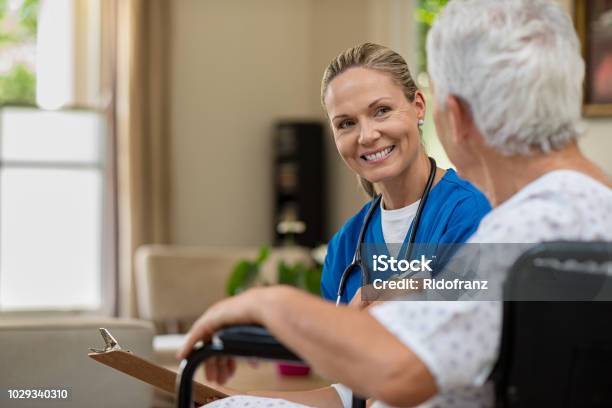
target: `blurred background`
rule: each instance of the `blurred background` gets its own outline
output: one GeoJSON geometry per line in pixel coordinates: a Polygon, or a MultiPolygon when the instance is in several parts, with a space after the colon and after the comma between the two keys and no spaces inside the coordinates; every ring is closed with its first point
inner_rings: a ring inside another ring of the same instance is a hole
{"type": "MultiPolygon", "coordinates": [[[[137,316],[133,270],[135,249],[146,243],[185,246],[245,247],[291,244],[313,247],[323,243],[366,201],[354,178],[338,157],[320,101],[320,78],[328,62],[342,50],[366,40],[390,46],[405,57],[421,87],[426,90],[424,39],[429,25],[446,0],[270,0],[0,0],[0,312],[39,311],[93,311],[109,315],[137,316]]],[[[581,143],[588,154],[608,171],[612,171],[612,119],[586,119],[587,133],[581,143]]],[[[431,155],[445,166],[450,166],[437,142],[432,122],[428,119],[424,138],[431,155]]],[[[559,0],[568,13],[573,13],[574,1],[559,0]]]]}
{"type": "MultiPolygon", "coordinates": [[[[182,339],[171,335],[183,332],[209,304],[254,284],[288,283],[316,293],[327,240],[366,200],[355,178],[339,158],[320,101],[320,81],[325,66],[340,52],[365,40],[389,46],[405,57],[420,87],[429,95],[424,46],[427,31],[445,0],[0,0],[0,351],[0,366],[20,368],[0,375],[0,384],[58,386],[58,377],[74,391],[70,406],[151,406],[150,392],[87,359],[85,349],[100,342],[96,327],[111,327],[121,343],[168,366],[177,366],[173,356],[182,339]],[[82,382],[95,377],[96,388],[82,382]]],[[[586,134],[581,141],[586,154],[612,174],[612,108],[597,106],[598,117],[585,116],[586,134]]],[[[242,389],[290,389],[319,387],[321,379],[297,383],[278,382],[273,370],[267,376],[247,374],[229,385],[242,389]]],[[[451,166],[438,143],[430,114],[424,129],[424,144],[442,167],[451,166]]],[[[598,2],[599,29],[610,33],[612,3],[602,0],[598,2]]],[[[558,0],[569,14],[590,18],[587,1],[558,0]]],[[[597,50],[603,57],[612,55],[611,48],[597,50]]],[[[588,33],[588,25],[581,23],[578,31],[588,33]]]]}

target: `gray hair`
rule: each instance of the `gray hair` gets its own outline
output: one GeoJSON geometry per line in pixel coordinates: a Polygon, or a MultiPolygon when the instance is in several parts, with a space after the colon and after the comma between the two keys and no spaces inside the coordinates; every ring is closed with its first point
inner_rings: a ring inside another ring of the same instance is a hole
{"type": "Polygon", "coordinates": [[[428,71],[435,88],[436,101],[444,111],[448,95],[453,95],[461,99],[470,109],[475,122],[489,145],[505,155],[527,154],[534,149],[545,152],[562,147],[581,134],[581,111],[584,64],[575,30],[567,14],[556,4],[543,0],[454,0],[448,4],[432,27],[427,37],[428,71]]]}

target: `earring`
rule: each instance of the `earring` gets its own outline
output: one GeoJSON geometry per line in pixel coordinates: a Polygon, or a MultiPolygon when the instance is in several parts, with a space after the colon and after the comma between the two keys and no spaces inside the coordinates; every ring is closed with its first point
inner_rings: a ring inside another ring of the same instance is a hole
{"type": "Polygon", "coordinates": [[[424,121],[423,119],[419,119],[418,122],[418,126],[421,127],[424,125],[424,121]]]}

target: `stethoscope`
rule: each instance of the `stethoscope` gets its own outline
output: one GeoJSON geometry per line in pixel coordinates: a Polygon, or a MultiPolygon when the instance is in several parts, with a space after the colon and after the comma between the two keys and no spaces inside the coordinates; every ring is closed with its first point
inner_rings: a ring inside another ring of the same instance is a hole
{"type": "MultiPolygon", "coordinates": [[[[346,267],[341,277],[338,289],[336,305],[339,305],[341,297],[344,292],[346,284],[348,278],[355,268],[359,267],[361,268],[364,285],[369,281],[369,273],[367,268],[363,265],[361,252],[361,248],[366,230],[375,210],[380,203],[382,195],[378,195],[372,199],[369,208],[360,230],[357,244],[351,264],[346,267]]],[[[408,242],[408,247],[406,253],[408,259],[411,254],[416,235],[417,230],[420,222],[422,212],[433,184],[436,174],[437,169],[435,160],[429,156],[429,160],[431,168],[428,179],[420,200],[414,220],[413,225],[408,242]]]]}

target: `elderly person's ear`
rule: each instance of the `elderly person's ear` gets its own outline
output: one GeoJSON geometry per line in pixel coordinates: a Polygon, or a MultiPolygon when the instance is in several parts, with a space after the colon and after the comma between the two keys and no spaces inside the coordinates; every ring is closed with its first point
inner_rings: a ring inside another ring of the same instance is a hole
{"type": "Polygon", "coordinates": [[[478,134],[480,133],[476,125],[473,120],[469,106],[460,98],[454,95],[448,95],[446,103],[447,109],[448,127],[452,138],[455,143],[460,144],[466,142],[470,134],[478,134]]]}

